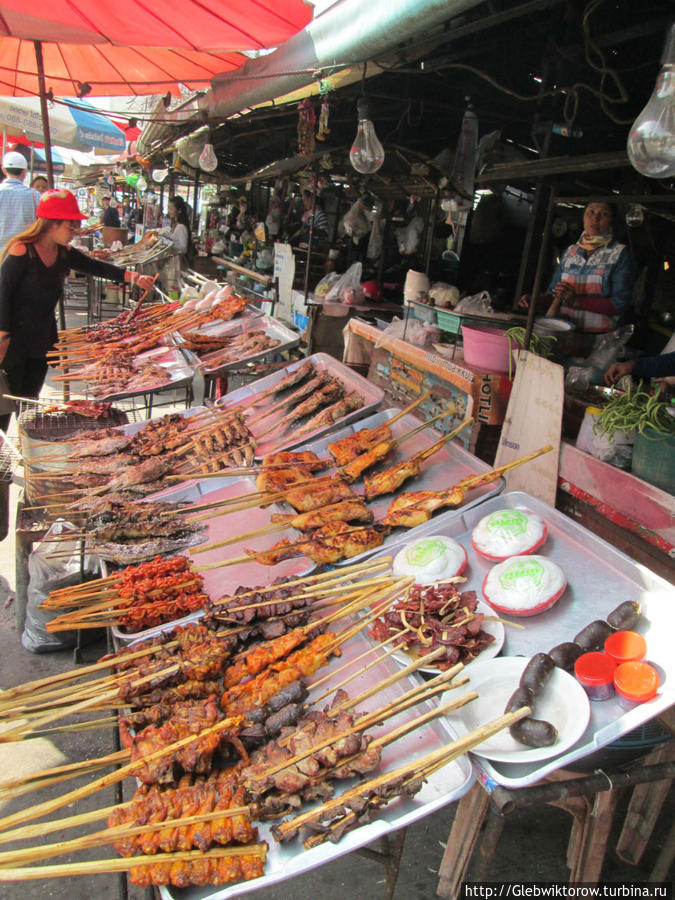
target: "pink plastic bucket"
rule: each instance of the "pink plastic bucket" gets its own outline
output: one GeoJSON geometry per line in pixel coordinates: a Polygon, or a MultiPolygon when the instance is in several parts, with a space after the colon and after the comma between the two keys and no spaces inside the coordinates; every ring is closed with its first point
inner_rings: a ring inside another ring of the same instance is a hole
{"type": "Polygon", "coordinates": [[[508,373],[510,349],[508,340],[504,331],[496,329],[473,327],[462,325],[463,348],[464,361],[469,365],[499,373],[508,373]]]}

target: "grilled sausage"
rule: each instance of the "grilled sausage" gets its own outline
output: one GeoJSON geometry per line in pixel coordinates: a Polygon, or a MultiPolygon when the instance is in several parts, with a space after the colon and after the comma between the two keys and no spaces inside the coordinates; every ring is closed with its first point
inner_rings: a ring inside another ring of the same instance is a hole
{"type": "Polygon", "coordinates": [[[592,622],[580,631],[574,638],[574,642],[580,646],[583,652],[590,652],[604,649],[604,641],[614,630],[606,621],[598,619],[592,622]]]}
{"type": "Polygon", "coordinates": [[[568,672],[572,672],[577,658],[584,652],[578,644],[573,642],[563,642],[550,650],[548,655],[552,658],[556,666],[568,672]]]}
{"type": "Polygon", "coordinates": [[[547,721],[527,717],[512,725],[509,729],[512,736],[517,741],[530,747],[537,748],[554,745],[557,740],[558,736],[557,728],[547,721]]]}
{"type": "Polygon", "coordinates": [[[607,622],[613,629],[620,630],[626,629],[629,630],[634,628],[640,618],[641,612],[641,607],[639,603],[635,601],[626,601],[621,604],[607,616],[607,622]]]}

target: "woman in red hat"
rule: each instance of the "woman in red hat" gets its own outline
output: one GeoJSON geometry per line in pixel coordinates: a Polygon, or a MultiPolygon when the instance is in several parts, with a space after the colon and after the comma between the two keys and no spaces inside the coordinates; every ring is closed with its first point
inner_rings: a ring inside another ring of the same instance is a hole
{"type": "MultiPolygon", "coordinates": [[[[72,269],[122,283],[138,284],[142,290],[152,288],[153,279],[88,256],[69,245],[86,217],[79,210],[75,196],[68,190],[51,190],[42,195],[37,210],[37,219],[29,228],[11,238],[0,255],[0,364],[6,373],[11,394],[35,399],[40,393],[47,371],[46,355],[58,339],[54,312],[62,291],[67,273],[72,269]]],[[[0,416],[0,429],[6,430],[11,415],[0,416]]]]}

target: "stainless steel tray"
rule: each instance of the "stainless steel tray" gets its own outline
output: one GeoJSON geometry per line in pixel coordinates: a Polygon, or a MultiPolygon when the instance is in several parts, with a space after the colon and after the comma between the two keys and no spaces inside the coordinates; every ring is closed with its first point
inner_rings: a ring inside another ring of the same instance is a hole
{"type": "Polygon", "coordinates": [[[253,330],[262,330],[269,339],[279,341],[278,345],[263,350],[257,353],[241,357],[231,362],[220,365],[214,368],[207,368],[195,351],[191,351],[200,361],[206,375],[213,375],[230,370],[245,362],[249,363],[263,358],[272,354],[286,351],[298,346],[301,338],[300,334],[290,329],[274,318],[261,315],[255,318],[248,318],[241,320],[234,320],[226,324],[232,326],[231,330],[217,332],[218,336],[233,336],[253,330]]]}
{"type": "MultiPolygon", "coordinates": [[[[279,577],[299,577],[313,571],[316,563],[303,555],[283,561],[275,566],[265,566],[254,560],[203,572],[205,592],[213,599],[232,592],[240,585],[251,587],[267,585],[279,577]]],[[[241,496],[256,490],[253,477],[234,479],[224,477],[191,482],[150,495],[145,500],[179,502],[186,506],[199,505],[218,500],[241,496]]],[[[270,525],[272,513],[286,511],[276,504],[263,508],[257,507],[216,517],[219,509],[213,509],[211,517],[205,523],[204,543],[212,543],[270,525]]],[[[242,541],[202,553],[194,554],[194,547],[181,552],[197,566],[241,556],[245,549],[266,550],[283,537],[301,537],[299,532],[288,528],[283,531],[242,541]]],[[[125,633],[113,627],[112,634],[121,642],[128,642],[166,629],[161,627],[134,633],[125,633]]],[[[168,627],[199,618],[198,612],[168,624],[168,627]]]]}
{"type": "Polygon", "coordinates": [[[242,313],[231,319],[226,321],[218,319],[209,322],[195,329],[187,329],[188,332],[195,333],[202,335],[220,336],[227,335],[231,333],[237,333],[236,326],[243,326],[240,330],[247,330],[253,326],[252,322],[263,315],[263,311],[249,303],[242,313]]]}
{"type": "MultiPolygon", "coordinates": [[[[454,441],[445,445],[435,454],[424,462],[420,476],[403,484],[397,492],[377,498],[369,504],[377,522],[384,517],[393,499],[404,491],[440,490],[452,485],[466,477],[490,471],[490,466],[464,449],[458,442],[454,441]]],[[[320,456],[329,456],[328,445],[363,428],[376,428],[397,414],[399,410],[391,408],[377,413],[352,425],[331,433],[320,439],[301,445],[302,449],[312,450],[320,456]]],[[[380,468],[388,467],[400,462],[429,447],[442,436],[432,426],[396,447],[391,457],[381,464],[380,468]]],[[[499,493],[504,489],[505,481],[501,478],[491,484],[481,486],[471,491],[462,509],[467,509],[499,493]]],[[[349,565],[375,553],[380,553],[401,542],[406,541],[413,530],[397,529],[385,538],[382,547],[341,562],[336,565],[349,565]]],[[[411,414],[407,414],[392,425],[392,435],[397,438],[421,424],[421,420],[411,414]]],[[[352,486],[356,494],[363,495],[364,488],[362,481],[352,486]]]]}
{"type": "MultiPolygon", "coordinates": [[[[266,455],[275,451],[295,447],[300,443],[315,439],[327,433],[361,419],[377,408],[384,398],[384,391],[371,383],[354,371],[326,353],[317,353],[307,358],[312,361],[317,372],[327,372],[332,376],[340,378],[347,392],[355,390],[364,398],[364,406],[343,417],[333,424],[294,439],[292,431],[279,437],[261,441],[256,448],[256,459],[260,460],[266,455]]],[[[265,391],[308,360],[301,360],[226,395],[217,404],[228,407],[234,407],[265,391]]],[[[268,426],[267,421],[251,428],[254,438],[268,426]]],[[[285,409],[269,419],[270,424],[283,416],[285,409]]],[[[269,397],[265,402],[271,406],[279,398],[269,397]]],[[[264,411],[265,406],[261,404],[255,408],[256,413],[264,411]]]]}
{"type": "MultiPolygon", "coordinates": [[[[184,890],[164,887],[159,888],[160,896],[166,900],[176,897],[192,900],[222,900],[259,890],[306,872],[376,840],[382,836],[405,827],[462,797],[470,788],[474,779],[468,757],[464,755],[433,774],[414,798],[397,800],[379,812],[376,820],[347,833],[338,844],[327,843],[306,851],[299,839],[281,846],[273,838],[268,824],[260,824],[260,840],[268,841],[269,849],[264,877],[222,887],[189,888],[184,890]]],[[[442,720],[435,720],[388,746],[383,752],[382,763],[375,775],[405,764],[448,743],[449,733],[442,720]]],[[[397,669],[391,658],[384,658],[379,664],[350,682],[347,689],[351,696],[355,696],[373,685],[383,681],[397,669]]],[[[389,686],[358,709],[372,710],[399,697],[403,692],[420,683],[415,675],[389,686]]],[[[369,639],[360,632],[343,645],[343,654],[337,665],[342,665],[368,649],[369,639]]],[[[390,730],[419,715],[431,707],[424,704],[419,704],[384,726],[390,730]]],[[[332,684],[336,684],[346,676],[344,671],[333,676],[332,684]]],[[[313,680],[323,677],[327,670],[319,669],[313,680]]],[[[350,787],[356,782],[349,780],[343,787],[350,787]]],[[[330,680],[320,690],[330,688],[330,680]]],[[[338,781],[336,793],[342,790],[338,781]]],[[[456,694],[465,693],[460,687],[456,694]]],[[[384,732],[379,728],[377,736],[384,732]]]]}
{"type": "Polygon", "coordinates": [[[398,545],[386,548],[391,555],[405,543],[427,534],[442,534],[453,538],[465,547],[470,561],[464,574],[469,578],[463,589],[474,589],[482,599],[482,582],[493,564],[478,555],[471,546],[471,532],[480,519],[499,509],[515,509],[538,514],[548,525],[548,539],[537,553],[553,560],[563,569],[568,581],[567,590],[552,609],[539,615],[519,620],[525,629],[505,628],[506,636],[501,656],[530,656],[539,651],[547,651],[563,641],[570,641],[586,625],[595,619],[604,618],[624,600],[637,600],[643,606],[643,615],[636,629],[647,638],[647,658],[658,666],[664,677],[656,699],[625,712],[616,699],[590,703],[591,715],[588,727],[577,743],[563,754],[535,763],[503,763],[472,756],[486,786],[496,783],[511,787],[522,787],[538,781],[548,773],[584,757],[642,725],[675,703],[675,658],[672,652],[672,625],[675,606],[675,587],[563,514],[538,499],[523,492],[508,492],[473,507],[447,513],[409,531],[398,545]]]}
{"type": "MultiPolygon", "coordinates": [[[[97,401],[112,401],[130,398],[158,392],[169,389],[174,389],[185,386],[193,381],[195,373],[194,367],[188,364],[181,349],[162,346],[151,349],[134,358],[137,363],[144,363],[148,362],[166,369],[167,374],[166,381],[159,383],[151,383],[144,387],[130,392],[124,392],[95,397],[97,401]]],[[[80,380],[74,374],[73,381],[80,380]]],[[[85,389],[85,393],[90,393],[89,389],[85,389]]]]}

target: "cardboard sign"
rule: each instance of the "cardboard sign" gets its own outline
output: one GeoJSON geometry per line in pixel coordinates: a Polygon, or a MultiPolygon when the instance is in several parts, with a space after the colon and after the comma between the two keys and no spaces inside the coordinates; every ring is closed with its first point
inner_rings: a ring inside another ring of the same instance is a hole
{"type": "Polygon", "coordinates": [[[508,473],[505,477],[508,491],[525,491],[555,506],[564,394],[564,371],[562,367],[532,353],[520,350],[518,356],[515,379],[506,412],[494,465],[499,466],[523,456],[549,444],[553,447],[552,451],[508,473]]]}

